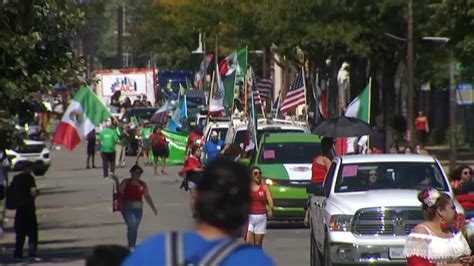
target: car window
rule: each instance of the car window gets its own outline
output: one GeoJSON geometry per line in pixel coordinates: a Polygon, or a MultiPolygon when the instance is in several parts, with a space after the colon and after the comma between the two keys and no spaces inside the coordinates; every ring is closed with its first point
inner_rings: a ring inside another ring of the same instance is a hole
{"type": "Polygon", "coordinates": [[[211,136],[212,131],[216,131],[218,134],[220,140],[225,140],[226,135],[228,130],[228,128],[214,128],[212,129],[211,129],[206,137],[206,141],[210,139],[210,134],[211,136]]]}
{"type": "Polygon", "coordinates": [[[436,163],[397,162],[380,162],[376,163],[345,164],[340,167],[337,178],[335,192],[346,192],[363,191],[381,189],[413,189],[420,190],[431,187],[435,188],[441,191],[447,191],[448,187],[441,171],[436,163]]]}
{"type": "MultiPolygon", "coordinates": [[[[258,129],[257,134],[257,140],[260,139],[260,136],[265,133],[285,133],[300,132],[304,132],[304,130],[302,129],[295,128],[289,129],[285,129],[273,127],[274,128],[269,127],[269,128],[262,129],[258,129]]],[[[235,136],[233,143],[239,145],[242,149],[245,140],[245,136],[247,131],[246,127],[245,129],[238,130],[235,136]]]]}
{"type": "Polygon", "coordinates": [[[331,187],[333,182],[335,170],[336,170],[336,166],[337,164],[333,162],[330,167],[327,173],[323,183],[323,190],[327,198],[328,196],[329,198],[331,187]]]}
{"type": "Polygon", "coordinates": [[[289,142],[287,143],[267,143],[263,144],[258,160],[258,164],[275,164],[292,163],[311,164],[312,160],[316,155],[321,153],[321,148],[320,143],[289,142]]]}

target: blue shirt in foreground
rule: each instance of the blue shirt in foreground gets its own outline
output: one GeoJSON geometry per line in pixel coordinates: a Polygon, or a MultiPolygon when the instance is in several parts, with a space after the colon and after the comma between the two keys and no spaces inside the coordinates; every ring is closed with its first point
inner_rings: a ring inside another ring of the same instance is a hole
{"type": "MultiPolygon", "coordinates": [[[[130,254],[126,259],[122,265],[125,266],[137,266],[154,265],[158,266],[165,265],[165,251],[164,249],[165,237],[164,233],[147,239],[130,254]]],[[[184,252],[186,264],[198,265],[199,261],[217,244],[224,240],[224,238],[212,240],[206,240],[196,233],[192,231],[187,232],[183,232],[184,252]]],[[[224,266],[237,266],[248,265],[271,266],[275,265],[272,259],[259,248],[250,246],[238,249],[227,257],[221,265],[224,266]]]]}
{"type": "Polygon", "coordinates": [[[223,140],[219,140],[215,143],[211,140],[210,140],[205,143],[203,150],[207,155],[207,163],[208,163],[215,159],[219,154],[224,147],[224,142],[223,140]]]}

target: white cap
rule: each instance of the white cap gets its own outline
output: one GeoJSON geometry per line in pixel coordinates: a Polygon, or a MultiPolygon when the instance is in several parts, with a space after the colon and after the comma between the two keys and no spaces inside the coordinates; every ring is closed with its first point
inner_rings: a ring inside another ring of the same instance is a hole
{"type": "Polygon", "coordinates": [[[211,137],[217,137],[218,135],[218,133],[216,131],[212,131],[211,133],[211,137]]]}

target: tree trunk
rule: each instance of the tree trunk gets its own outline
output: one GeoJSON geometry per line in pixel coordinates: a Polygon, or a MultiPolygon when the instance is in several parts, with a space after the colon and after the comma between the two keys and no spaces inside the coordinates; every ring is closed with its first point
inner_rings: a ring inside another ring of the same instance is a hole
{"type": "Polygon", "coordinates": [[[385,145],[386,151],[394,140],[393,135],[394,128],[393,127],[394,122],[395,98],[395,86],[394,82],[398,64],[393,58],[385,57],[383,64],[382,75],[382,97],[384,109],[383,118],[385,133],[385,145]]]}

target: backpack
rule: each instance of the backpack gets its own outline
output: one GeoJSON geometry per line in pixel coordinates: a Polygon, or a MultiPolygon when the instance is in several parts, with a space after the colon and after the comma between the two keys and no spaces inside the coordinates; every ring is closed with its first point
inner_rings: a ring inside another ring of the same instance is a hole
{"type": "Polygon", "coordinates": [[[6,208],[10,210],[14,210],[17,209],[19,204],[19,200],[17,191],[16,187],[17,187],[15,180],[13,180],[13,181],[8,187],[6,193],[6,200],[5,204],[6,208]]]}
{"type": "MultiPolygon", "coordinates": [[[[201,259],[197,265],[205,265],[216,266],[221,265],[223,261],[235,251],[241,248],[251,246],[235,239],[231,239],[218,244],[209,250],[205,256],[201,259]]],[[[165,235],[165,249],[166,259],[165,264],[166,266],[183,265],[190,265],[185,261],[184,254],[184,248],[183,237],[180,232],[173,231],[165,235]]]]}

